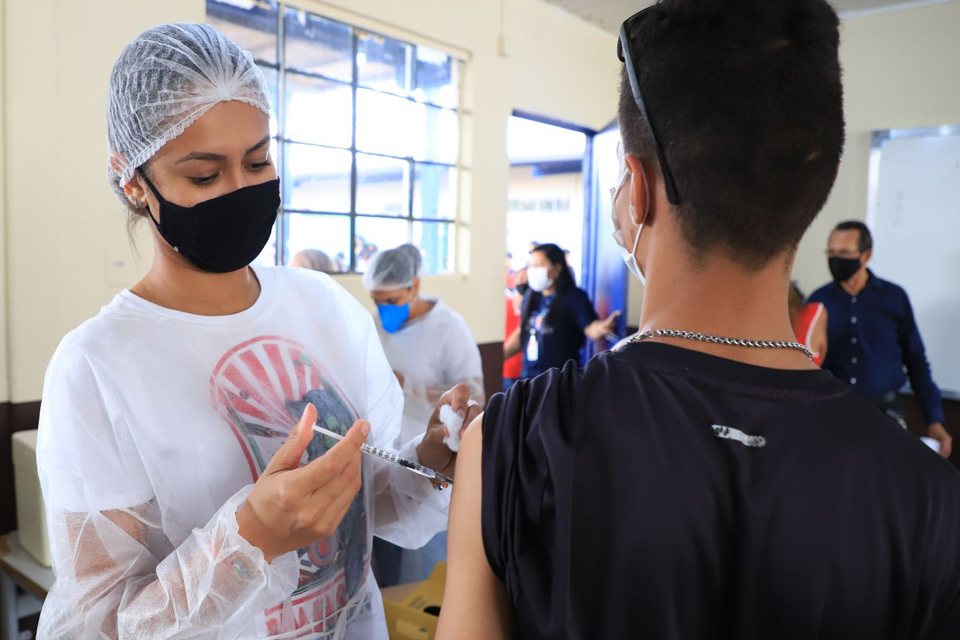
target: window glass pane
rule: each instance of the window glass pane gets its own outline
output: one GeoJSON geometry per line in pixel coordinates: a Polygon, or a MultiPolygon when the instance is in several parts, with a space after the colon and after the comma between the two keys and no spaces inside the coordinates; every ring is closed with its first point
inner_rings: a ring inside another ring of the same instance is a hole
{"type": "Polygon", "coordinates": [[[275,168],[279,175],[281,161],[278,149],[279,144],[277,139],[273,138],[270,142],[270,156],[273,161],[275,168]]]}
{"type": "Polygon", "coordinates": [[[427,105],[414,103],[412,107],[414,123],[413,138],[416,144],[414,155],[415,159],[455,164],[458,158],[459,140],[459,120],[457,112],[427,105]]]}
{"type": "Polygon", "coordinates": [[[456,108],[459,103],[460,62],[448,56],[444,53],[419,45],[416,49],[416,87],[413,94],[414,98],[420,101],[430,102],[442,106],[456,108]]]}
{"type": "Polygon", "coordinates": [[[356,240],[355,251],[357,258],[357,271],[363,272],[370,260],[377,251],[393,248],[410,241],[410,225],[408,221],[399,219],[395,220],[380,218],[369,218],[358,216],[356,220],[356,240]]]}
{"type": "Polygon", "coordinates": [[[255,59],[275,64],[277,60],[277,25],[278,11],[276,2],[257,0],[207,0],[206,4],[207,22],[244,49],[249,50],[255,59]]]}
{"type": "Polygon", "coordinates": [[[356,209],[357,213],[368,214],[407,216],[409,207],[409,161],[357,153],[357,194],[356,209]]]}
{"type": "Polygon", "coordinates": [[[414,217],[455,219],[457,211],[457,171],[454,167],[416,163],[415,168],[415,174],[413,212],[414,217]]]}
{"type": "Polygon", "coordinates": [[[357,146],[360,150],[409,158],[414,152],[414,136],[419,135],[411,118],[413,107],[418,106],[406,99],[359,88],[357,92],[357,146]]]}
{"type": "Polygon", "coordinates": [[[300,142],[307,142],[349,148],[352,141],[352,91],[350,86],[326,80],[313,78],[293,73],[286,73],[286,124],[284,134],[286,138],[300,142]]]}
{"type": "Polygon", "coordinates": [[[349,270],[350,222],[349,216],[333,216],[327,215],[290,213],[285,216],[286,227],[285,232],[287,234],[285,264],[288,264],[299,251],[311,249],[323,252],[333,265],[329,272],[344,272],[349,270]]]}
{"type": "Polygon", "coordinates": [[[285,143],[285,154],[283,166],[284,180],[284,208],[343,213],[350,212],[350,186],[352,159],[349,151],[289,143],[285,143]]]}
{"type": "Polygon", "coordinates": [[[404,95],[408,95],[411,81],[411,59],[412,49],[411,45],[386,37],[367,33],[358,33],[357,67],[358,71],[358,83],[363,86],[382,91],[404,95]]]}
{"type": "MultiPolygon", "coordinates": [[[[425,273],[455,272],[456,220],[459,206],[458,173],[460,126],[459,105],[464,63],[442,52],[365,31],[270,0],[205,0],[208,22],[253,54],[265,78],[271,104],[270,135],[291,141],[282,144],[278,157],[276,139],[270,143],[283,177],[284,233],[278,238],[275,230],[256,264],[286,263],[298,252],[307,248],[322,251],[344,270],[348,270],[352,250],[360,272],[375,251],[413,241],[425,251],[425,273]],[[279,95],[278,46],[283,46],[284,94],[279,95]],[[356,194],[351,194],[352,162],[356,161],[356,194]],[[358,83],[355,114],[351,82],[358,83]],[[284,119],[278,123],[279,99],[284,119]],[[350,247],[351,229],[356,243],[350,247]],[[277,43],[281,30],[285,40],[277,43]]],[[[557,209],[561,203],[533,200],[528,204],[557,209]]],[[[529,203],[516,201],[511,205],[522,208],[529,203]]]]}
{"type": "Polygon", "coordinates": [[[278,72],[274,69],[261,66],[260,68],[264,75],[266,81],[270,103],[270,132],[271,136],[276,136],[278,131],[277,114],[278,78],[278,72]]]}
{"type": "Polygon", "coordinates": [[[350,82],[353,76],[352,51],[352,28],[348,25],[325,19],[307,12],[288,8],[285,14],[284,30],[285,64],[288,68],[292,68],[350,82]]]}
{"type": "Polygon", "coordinates": [[[271,235],[266,245],[258,257],[253,262],[253,264],[261,266],[274,266],[277,264],[276,259],[276,225],[274,225],[271,235]]]}
{"type": "Polygon", "coordinates": [[[452,273],[455,269],[454,254],[456,237],[454,224],[442,222],[413,222],[413,243],[420,248],[423,256],[423,273],[428,274],[452,273]]]}

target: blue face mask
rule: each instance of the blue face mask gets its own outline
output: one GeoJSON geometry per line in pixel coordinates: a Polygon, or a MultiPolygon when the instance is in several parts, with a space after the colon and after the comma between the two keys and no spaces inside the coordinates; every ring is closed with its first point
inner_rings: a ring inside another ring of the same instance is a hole
{"type": "Polygon", "coordinates": [[[381,304],[377,306],[383,328],[388,333],[393,333],[397,332],[408,318],[410,314],[410,303],[401,305],[381,304]]]}

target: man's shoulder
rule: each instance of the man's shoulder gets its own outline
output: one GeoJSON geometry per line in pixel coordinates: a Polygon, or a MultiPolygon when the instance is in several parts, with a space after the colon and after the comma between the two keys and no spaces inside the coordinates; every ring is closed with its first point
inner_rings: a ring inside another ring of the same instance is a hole
{"type": "Polygon", "coordinates": [[[836,287],[835,283],[830,282],[824,285],[814,291],[808,298],[808,302],[817,302],[822,303],[826,302],[834,291],[836,287]]]}
{"type": "Polygon", "coordinates": [[[906,298],[907,294],[904,288],[897,284],[891,281],[883,279],[877,276],[871,271],[870,274],[871,276],[870,285],[875,287],[884,294],[900,296],[906,298]]]}

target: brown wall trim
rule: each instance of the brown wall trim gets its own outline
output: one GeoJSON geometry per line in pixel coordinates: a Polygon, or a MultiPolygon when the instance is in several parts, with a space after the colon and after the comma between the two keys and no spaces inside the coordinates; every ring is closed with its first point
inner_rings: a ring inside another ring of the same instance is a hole
{"type": "Polygon", "coordinates": [[[481,355],[485,385],[486,399],[488,399],[494,394],[502,391],[503,383],[503,342],[493,342],[478,345],[481,355]]]}
{"type": "Polygon", "coordinates": [[[0,404],[0,535],[16,529],[16,515],[11,437],[15,432],[37,428],[40,409],[40,401],[35,402],[17,403],[4,402],[0,404]]]}

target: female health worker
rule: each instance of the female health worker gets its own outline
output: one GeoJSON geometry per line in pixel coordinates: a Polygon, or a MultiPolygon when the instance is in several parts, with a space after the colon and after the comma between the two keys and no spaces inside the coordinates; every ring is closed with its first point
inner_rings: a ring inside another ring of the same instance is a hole
{"type": "Polygon", "coordinates": [[[63,339],[46,371],[37,458],[48,516],[56,581],[42,610],[39,638],[173,638],[334,637],[387,639],[381,598],[369,568],[373,533],[402,546],[419,547],[445,528],[449,496],[408,471],[361,457],[358,447],[364,440],[451,475],[456,459],[442,443],[446,430],[437,422],[417,438],[401,441],[402,395],[381,348],[372,319],[362,306],[326,275],[303,270],[249,266],[268,241],[280,202],[280,184],[270,155],[269,107],[264,79],[250,55],[207,24],[165,24],[142,33],[122,51],[110,75],[107,118],[110,184],[133,218],[149,220],[157,249],[148,275],[63,339]],[[311,431],[315,421],[347,437],[340,445],[311,431]]]}
{"type": "MultiPolygon", "coordinates": [[[[484,383],[480,352],[470,330],[462,316],[438,299],[420,294],[422,257],[419,248],[409,244],[377,253],[367,268],[363,281],[378,309],[380,338],[387,358],[403,389],[404,405],[401,433],[404,440],[414,438],[422,433],[444,391],[460,384],[468,386],[473,402],[483,405],[484,383]]],[[[374,552],[377,575],[383,586],[424,580],[429,577],[436,563],[446,559],[446,536],[441,532],[423,548],[416,550],[403,549],[385,540],[374,542],[374,552]]]]}
{"type": "Polygon", "coordinates": [[[504,343],[504,358],[508,359],[519,353],[523,353],[522,379],[533,378],[553,367],[561,367],[569,360],[577,360],[586,338],[599,340],[614,333],[616,321],[621,312],[617,311],[604,320],[599,319],[586,292],[577,287],[562,249],[553,243],[536,246],[531,252],[527,275],[529,290],[524,297],[519,326],[504,343]]]}

